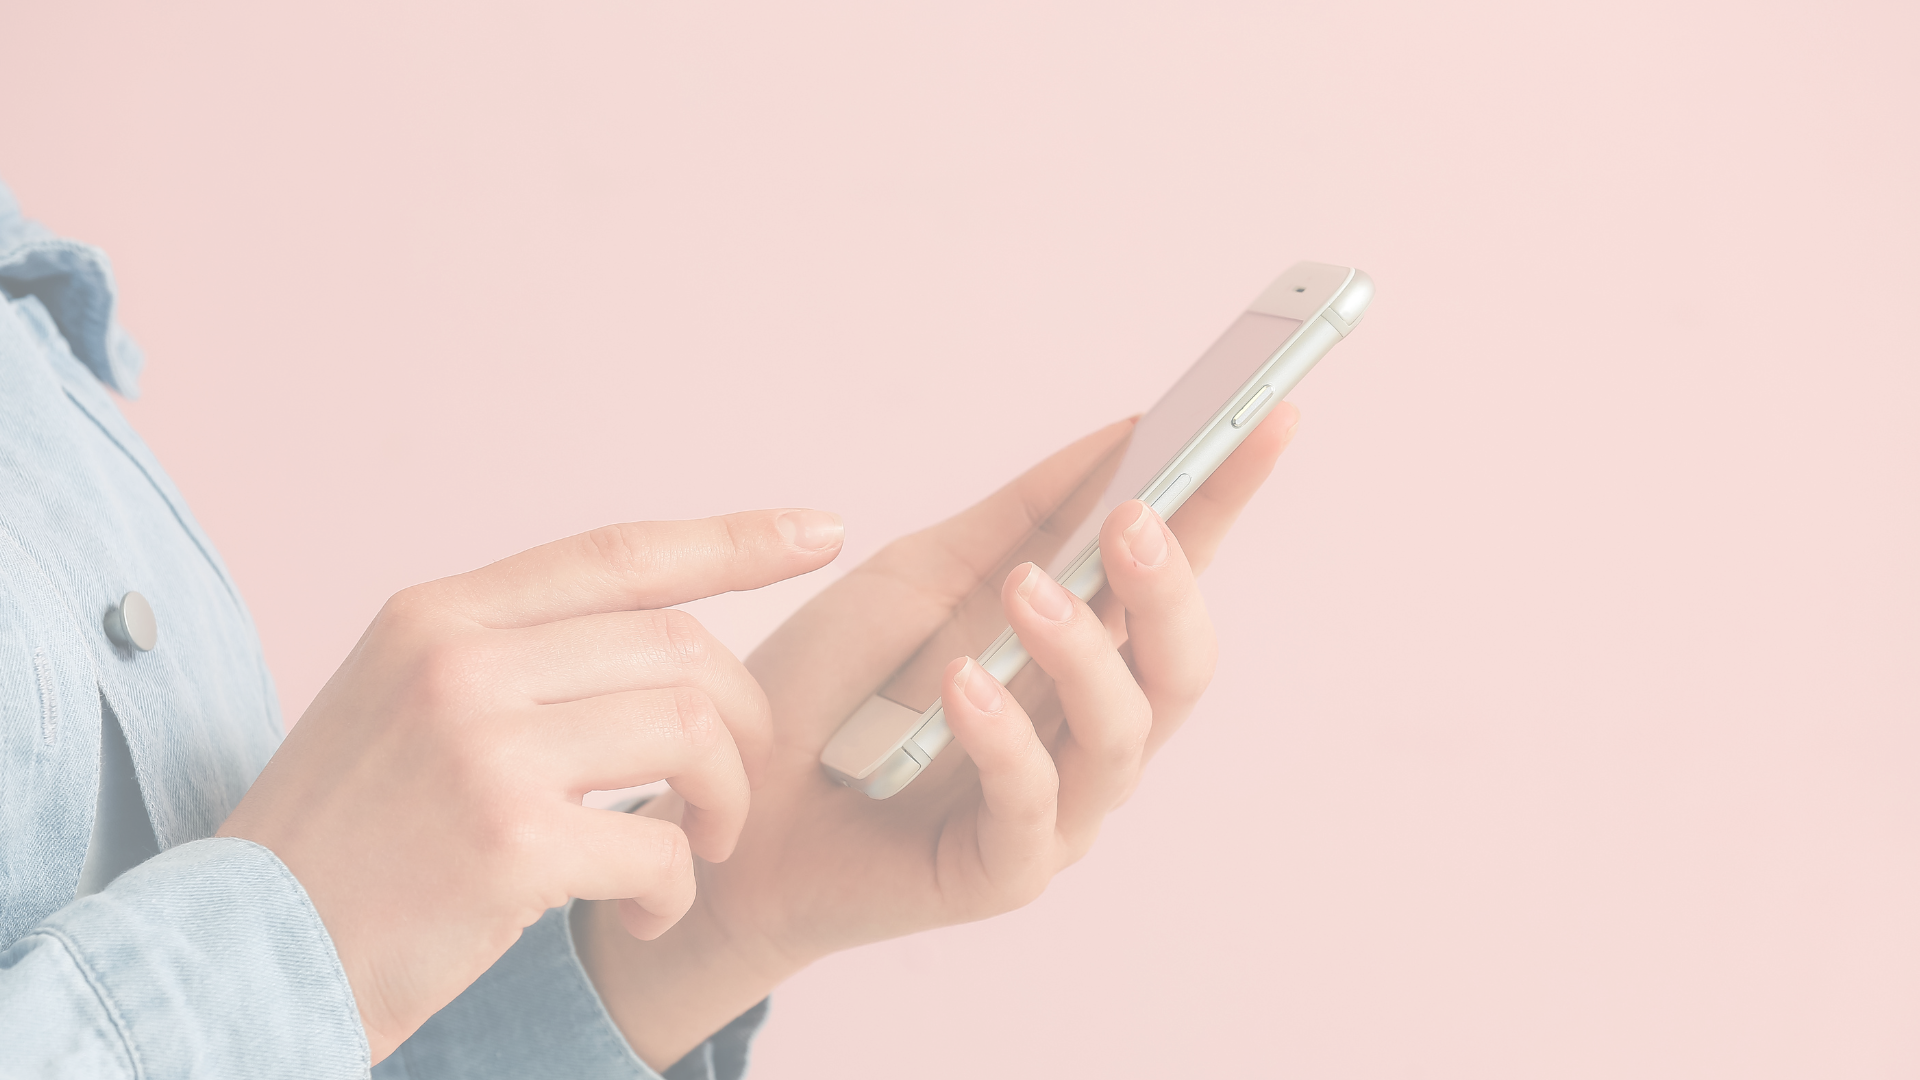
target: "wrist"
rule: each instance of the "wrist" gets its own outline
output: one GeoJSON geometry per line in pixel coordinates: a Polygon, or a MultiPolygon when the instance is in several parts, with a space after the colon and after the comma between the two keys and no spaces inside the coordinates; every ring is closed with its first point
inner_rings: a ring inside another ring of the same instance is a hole
{"type": "Polygon", "coordinates": [[[741,938],[716,922],[698,901],[681,921],[652,942],[634,938],[621,923],[618,901],[581,901],[575,901],[570,922],[579,957],[606,1009],[636,1054],[654,1070],[662,1072],[734,1019],[751,1008],[807,963],[765,943],[741,938]]]}

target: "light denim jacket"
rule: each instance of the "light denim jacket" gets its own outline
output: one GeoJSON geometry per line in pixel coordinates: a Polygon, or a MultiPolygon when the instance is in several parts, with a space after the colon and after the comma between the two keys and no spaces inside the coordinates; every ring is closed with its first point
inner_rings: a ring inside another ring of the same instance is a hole
{"type": "MultiPolygon", "coordinates": [[[[299,882],[269,850],[240,839],[211,837],[280,743],[282,722],[252,621],[227,570],[165,473],[110,400],[106,387],[133,397],[142,356],[113,320],[114,289],[105,257],[23,219],[10,193],[0,189],[0,657],[0,1077],[300,1077],[368,1077],[370,1056],[349,985],[326,931],[299,882]],[[88,846],[100,778],[103,705],[119,718],[160,853],[87,898],[74,900],[88,846]],[[149,653],[115,645],[101,620],[129,589],[142,592],[155,608],[160,641],[149,653]]],[[[381,1078],[655,1077],[631,1051],[599,1001],[574,952],[564,908],[549,912],[484,976],[372,1072],[381,1078]]],[[[669,1077],[737,1077],[764,1012],[763,1002],[668,1071],[669,1077]]]]}

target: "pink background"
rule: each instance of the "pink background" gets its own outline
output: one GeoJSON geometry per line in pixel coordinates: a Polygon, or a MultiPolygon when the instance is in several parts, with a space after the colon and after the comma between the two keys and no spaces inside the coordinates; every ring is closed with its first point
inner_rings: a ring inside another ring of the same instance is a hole
{"type": "MultiPolygon", "coordinates": [[[[1305,257],[1363,266],[1382,289],[1368,323],[1293,395],[1306,415],[1295,445],[1205,583],[1227,644],[1217,687],[1088,860],[1025,912],[833,958],[784,990],[759,1049],[759,1076],[1884,1077],[1920,1074],[1920,440],[1916,440],[1917,22],[1911,4],[1488,4],[1108,5],[352,4],[8,5],[0,170],[33,215],[112,252],[150,369],[134,417],[222,547],[256,611],[289,715],[297,715],[389,592],[607,521],[809,503],[846,514],[851,561],[973,499],[1073,435],[1145,405],[1281,266],[1305,257]]],[[[836,571],[697,610],[742,652],[836,571]]]]}

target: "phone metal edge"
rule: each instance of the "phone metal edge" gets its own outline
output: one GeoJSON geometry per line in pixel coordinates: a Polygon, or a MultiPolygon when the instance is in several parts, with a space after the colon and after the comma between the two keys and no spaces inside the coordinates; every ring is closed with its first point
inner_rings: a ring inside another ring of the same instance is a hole
{"type": "MultiPolygon", "coordinates": [[[[1137,495],[1164,519],[1176,512],[1315,365],[1358,325],[1374,297],[1372,278],[1355,268],[1300,262],[1278,277],[1244,311],[1300,320],[1300,325],[1137,495]],[[1341,272],[1338,286],[1324,292],[1315,287],[1309,304],[1302,291],[1288,291],[1297,275],[1306,281],[1327,271],[1341,272]],[[1274,392],[1237,426],[1230,422],[1264,388],[1271,386],[1274,392]],[[1175,491],[1174,484],[1184,474],[1189,479],[1175,491]]],[[[944,713],[944,701],[935,701],[872,771],[856,778],[822,761],[823,767],[837,782],[878,801],[898,793],[953,741],[944,713]]],[[[1025,667],[1031,656],[1009,626],[980,655],[977,662],[1004,686],[1025,667]]],[[[1055,579],[1083,601],[1090,601],[1106,582],[1097,538],[1055,579]]],[[[900,711],[908,708],[874,694],[861,707],[862,711],[879,702],[900,711]]]]}

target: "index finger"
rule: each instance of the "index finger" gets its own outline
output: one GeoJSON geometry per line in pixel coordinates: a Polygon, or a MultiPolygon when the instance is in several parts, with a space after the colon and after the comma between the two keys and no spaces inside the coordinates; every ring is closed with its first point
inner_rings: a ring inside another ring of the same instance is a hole
{"type": "Polygon", "coordinates": [[[809,508],[745,512],[698,520],[616,524],[543,545],[448,580],[475,621],[499,629],[526,627],[584,615],[667,607],[730,591],[754,589],[817,569],[834,559],[841,547],[845,529],[837,515],[809,508]]]}

